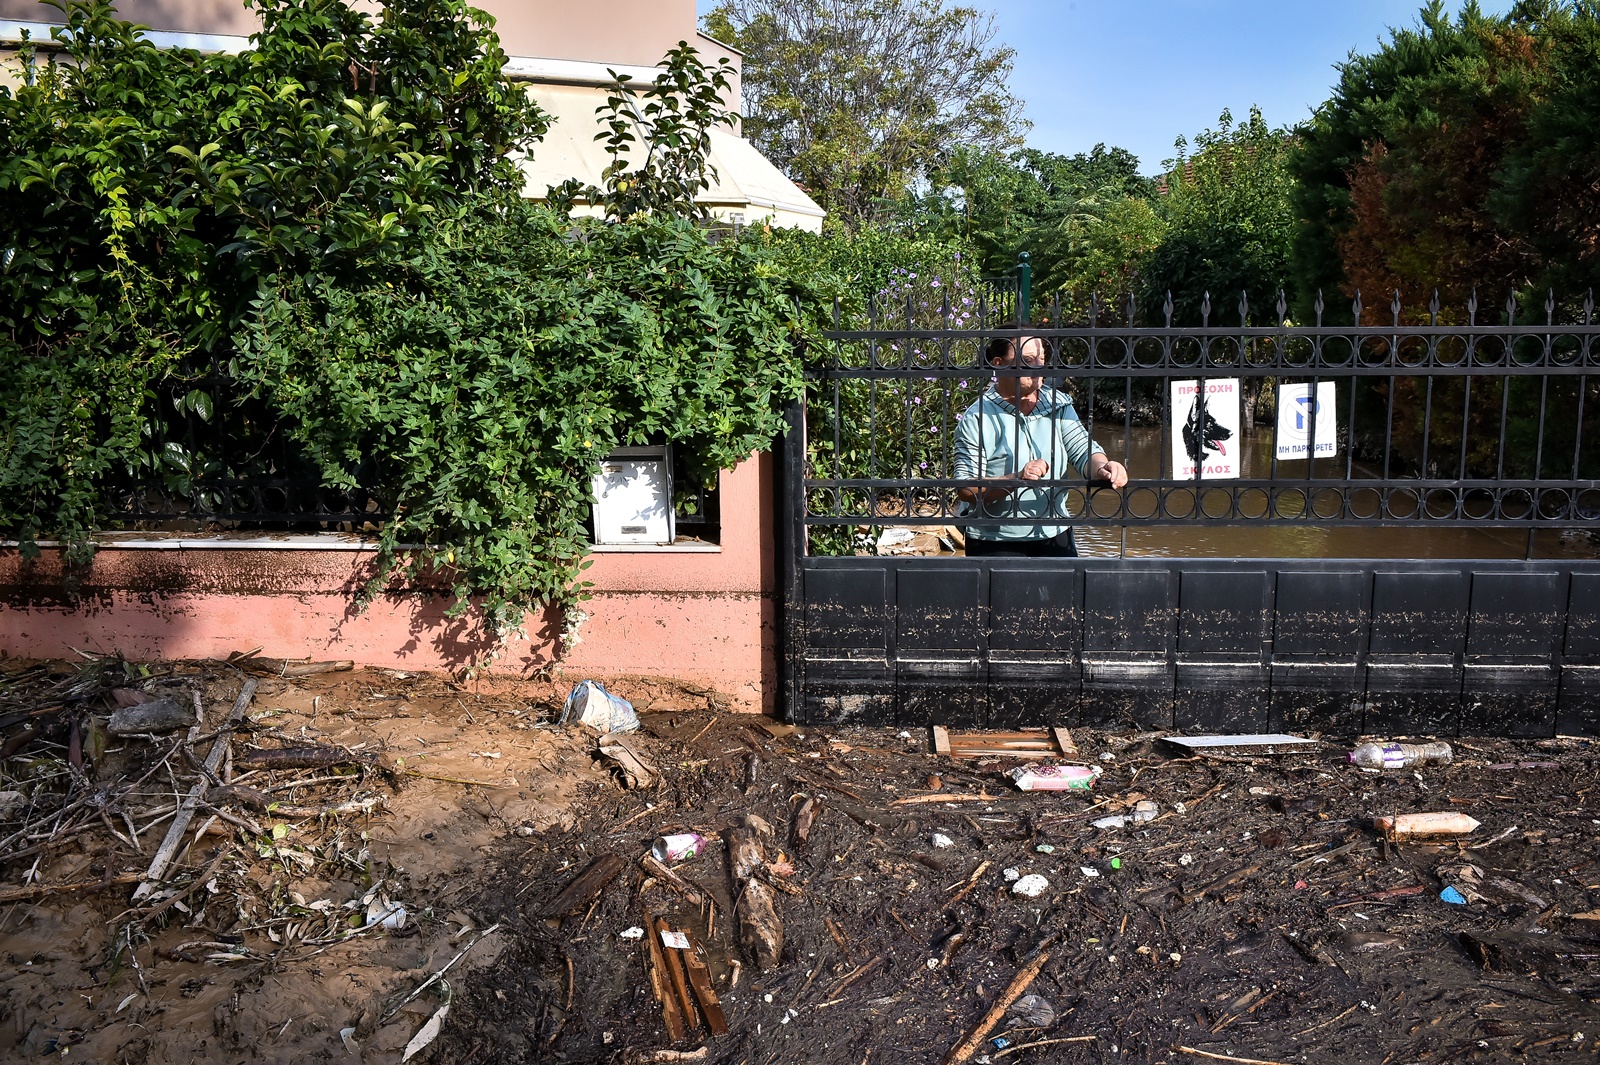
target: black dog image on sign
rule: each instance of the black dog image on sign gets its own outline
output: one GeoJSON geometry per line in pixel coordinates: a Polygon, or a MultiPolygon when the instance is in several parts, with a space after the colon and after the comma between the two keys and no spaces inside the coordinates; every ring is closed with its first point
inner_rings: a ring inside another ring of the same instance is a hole
{"type": "Polygon", "coordinates": [[[1208,411],[1204,411],[1202,424],[1202,406],[1197,397],[1183,428],[1182,434],[1186,449],[1191,461],[1198,465],[1202,464],[1206,454],[1227,454],[1224,442],[1232,437],[1232,431],[1219,423],[1208,411]]]}

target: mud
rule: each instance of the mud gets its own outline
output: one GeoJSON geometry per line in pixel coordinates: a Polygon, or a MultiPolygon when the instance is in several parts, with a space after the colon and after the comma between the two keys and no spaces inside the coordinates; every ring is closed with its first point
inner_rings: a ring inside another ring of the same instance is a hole
{"type": "MultiPolygon", "coordinates": [[[[400,757],[424,776],[393,792],[376,777],[359,782],[389,802],[376,814],[282,822],[287,856],[235,826],[193,844],[169,879],[191,882],[224,856],[213,877],[161,920],[132,920],[126,884],[0,905],[0,1057],[98,1061],[391,1062],[447,1001],[442,1034],[412,1060],[450,1062],[639,1062],[670,1048],[708,1062],[940,1062],[1027,964],[1047,957],[1028,990],[1051,1004],[1052,1023],[1011,1013],[989,1032],[972,1061],[1485,1062],[1591,1060],[1600,1034],[1600,808],[1594,801],[1600,749],[1585,739],[1457,741],[1456,764],[1376,774],[1342,764],[1351,737],[1333,737],[1315,754],[1254,758],[1185,756],[1150,734],[1075,731],[1082,758],[1105,770],[1091,792],[1018,793],[1002,774],[1015,762],[934,758],[922,732],[769,729],[757,718],[709,712],[711,693],[622,680],[612,686],[643,709],[644,730],[627,742],[660,773],[653,789],[631,790],[593,756],[594,734],[551,725],[562,691],[534,682],[475,689],[438,677],[374,672],[262,681],[251,745],[333,744],[400,757]],[[669,1043],[641,942],[620,933],[662,915],[700,940],[731,1031],[669,1043]],[[762,973],[740,951],[721,831],[753,812],[775,829],[767,853],[794,866],[776,900],[786,943],[778,966],[762,973]],[[712,845],[674,869],[714,902],[693,907],[636,863],[658,834],[701,831],[712,845]],[[1370,826],[1372,816],[1415,811],[1466,812],[1482,825],[1462,840],[1387,843],[1370,826]],[[596,857],[612,852],[628,863],[590,906],[559,920],[543,916],[549,901],[596,857]],[[375,888],[409,912],[400,929],[351,928],[349,909],[375,888]],[[1158,804],[1155,819],[1106,830],[1092,824],[1145,798],[1158,804]],[[796,810],[810,797],[821,809],[805,846],[792,839],[796,810]],[[1006,869],[1049,881],[1036,899],[1012,893],[1006,869]],[[1446,886],[1462,892],[1464,906],[1440,900],[1446,886]],[[445,976],[403,1001],[460,954],[445,976]]],[[[0,888],[102,879],[142,870],[162,829],[142,834],[140,855],[95,822],[43,852],[0,860],[0,888]]],[[[70,737],[49,731],[0,764],[0,789],[60,787],[70,737]]],[[[151,753],[129,739],[84,771],[108,793],[151,753]]],[[[220,666],[175,666],[225,706],[239,679],[220,666]]],[[[284,790],[303,805],[352,794],[352,781],[284,790]]]]}

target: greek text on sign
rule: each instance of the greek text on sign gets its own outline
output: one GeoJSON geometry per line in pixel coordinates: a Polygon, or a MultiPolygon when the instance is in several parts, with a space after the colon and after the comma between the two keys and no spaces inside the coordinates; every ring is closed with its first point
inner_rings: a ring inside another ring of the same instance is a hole
{"type": "Polygon", "coordinates": [[[1280,460],[1306,459],[1312,455],[1313,438],[1315,448],[1314,457],[1332,457],[1337,451],[1336,385],[1330,381],[1317,384],[1316,397],[1313,402],[1310,383],[1280,385],[1278,396],[1278,419],[1276,439],[1276,457],[1280,460]]]}
{"type": "Polygon", "coordinates": [[[1173,444],[1172,465],[1177,479],[1214,479],[1237,478],[1241,476],[1240,379],[1213,379],[1204,381],[1175,381],[1171,383],[1172,439],[1173,444]]]}

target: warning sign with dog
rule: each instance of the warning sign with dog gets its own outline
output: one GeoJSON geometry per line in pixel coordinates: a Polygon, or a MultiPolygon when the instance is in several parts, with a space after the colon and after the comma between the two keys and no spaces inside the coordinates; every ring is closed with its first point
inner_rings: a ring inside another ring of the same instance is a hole
{"type": "Polygon", "coordinates": [[[1204,381],[1173,381],[1171,386],[1173,465],[1175,479],[1225,479],[1241,477],[1240,379],[1213,379],[1204,381]]]}

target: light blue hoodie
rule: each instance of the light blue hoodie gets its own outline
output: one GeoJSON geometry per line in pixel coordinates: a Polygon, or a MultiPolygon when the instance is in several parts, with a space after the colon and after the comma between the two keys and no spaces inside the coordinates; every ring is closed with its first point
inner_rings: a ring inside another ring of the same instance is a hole
{"type": "MultiPolygon", "coordinates": [[[[1077,415],[1070,397],[1047,383],[1040,386],[1037,404],[1026,416],[999,394],[992,384],[959,418],[955,434],[953,473],[958,480],[1014,476],[1030,461],[1042,458],[1048,465],[1047,479],[1066,479],[1074,470],[1086,479],[1089,456],[1104,449],[1092,440],[1077,415]]],[[[978,517],[1070,517],[1066,488],[1015,488],[1005,499],[989,503],[964,503],[963,513],[978,517]]],[[[1039,525],[970,526],[966,535],[988,540],[1032,540],[1052,538],[1067,530],[1067,525],[1039,525]]]]}

